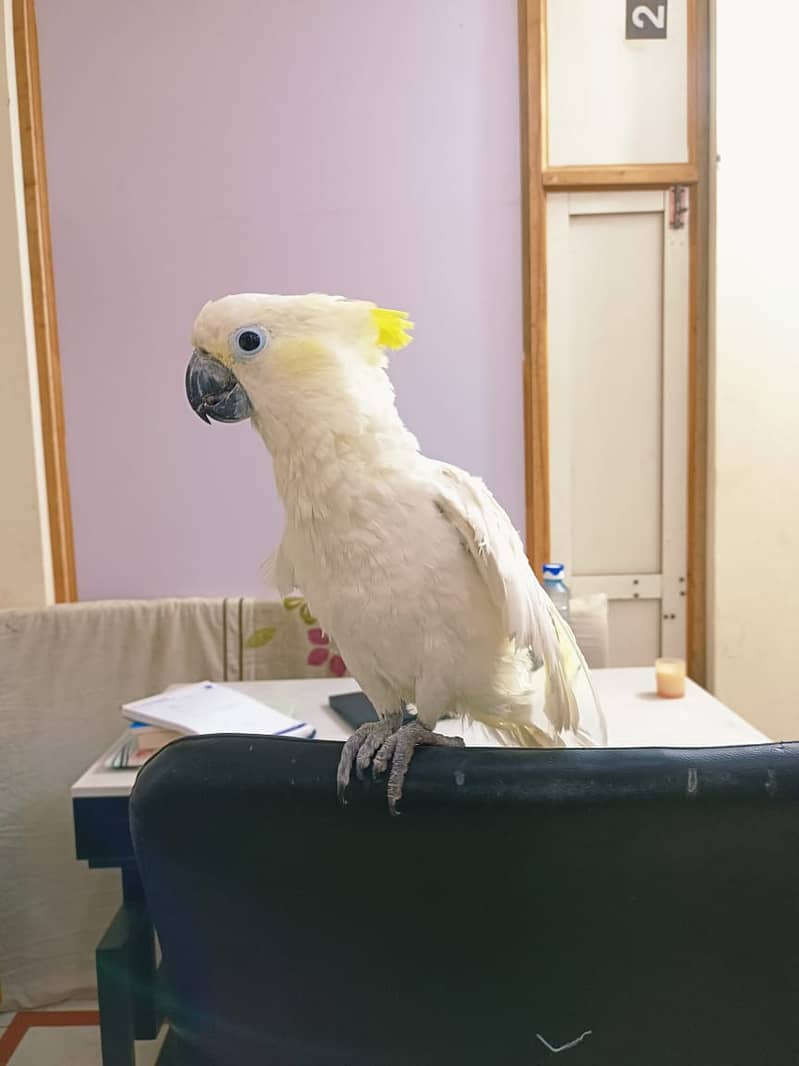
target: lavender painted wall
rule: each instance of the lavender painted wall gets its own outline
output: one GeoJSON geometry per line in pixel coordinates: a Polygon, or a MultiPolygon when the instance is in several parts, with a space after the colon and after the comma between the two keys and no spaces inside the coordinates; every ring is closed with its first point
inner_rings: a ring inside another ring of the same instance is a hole
{"type": "Polygon", "coordinates": [[[242,594],[264,592],[259,566],[278,543],[282,518],[265,449],[248,425],[206,428],[189,410],[182,392],[190,323],[205,299],[233,291],[338,292],[408,309],[417,323],[417,342],[394,358],[391,370],[402,414],[427,451],[482,474],[519,527],[523,521],[522,342],[516,0],[69,0],[37,0],[57,294],[80,597],[242,594]]]}

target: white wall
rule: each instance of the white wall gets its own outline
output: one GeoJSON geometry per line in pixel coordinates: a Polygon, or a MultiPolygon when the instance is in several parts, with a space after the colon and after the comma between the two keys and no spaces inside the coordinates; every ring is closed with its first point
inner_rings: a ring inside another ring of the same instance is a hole
{"type": "Polygon", "coordinates": [[[18,121],[10,0],[0,0],[0,379],[3,397],[0,406],[0,608],[40,606],[53,601],[53,585],[40,424],[38,386],[33,337],[18,121]]]}
{"type": "Polygon", "coordinates": [[[717,183],[713,445],[711,646],[714,688],[718,696],[775,738],[799,738],[799,385],[799,219],[794,185],[799,168],[795,110],[799,89],[796,43],[799,38],[799,8],[790,0],[769,4],[769,30],[764,21],[755,27],[751,6],[724,1],[717,4],[717,139],[720,158],[717,183]]]}

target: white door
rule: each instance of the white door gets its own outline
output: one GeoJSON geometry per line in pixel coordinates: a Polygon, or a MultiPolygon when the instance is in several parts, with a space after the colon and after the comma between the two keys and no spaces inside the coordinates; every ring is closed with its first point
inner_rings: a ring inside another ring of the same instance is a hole
{"type": "Polygon", "coordinates": [[[659,655],[685,655],[686,636],[687,406],[689,305],[689,248],[687,212],[674,227],[674,199],[670,190],[550,194],[547,201],[547,279],[551,549],[552,561],[565,563],[574,595],[604,591],[610,599],[610,652],[612,665],[646,665],[659,655]]]}

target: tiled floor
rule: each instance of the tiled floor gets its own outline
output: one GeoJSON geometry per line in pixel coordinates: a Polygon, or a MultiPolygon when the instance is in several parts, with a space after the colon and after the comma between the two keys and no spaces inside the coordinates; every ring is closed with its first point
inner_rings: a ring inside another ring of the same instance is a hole
{"type": "MultiPolygon", "coordinates": [[[[96,1022],[97,1004],[81,1002],[64,1004],[40,1011],[14,1013],[0,1013],[0,1066],[101,1066],[99,1032],[96,1022]]],[[[136,1066],[154,1066],[162,1040],[136,1044],[136,1066]]]]}

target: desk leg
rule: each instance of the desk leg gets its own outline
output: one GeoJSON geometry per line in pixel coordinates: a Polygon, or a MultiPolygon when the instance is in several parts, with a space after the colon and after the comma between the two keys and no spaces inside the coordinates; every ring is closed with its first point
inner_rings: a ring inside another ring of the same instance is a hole
{"type": "Polygon", "coordinates": [[[137,872],[132,868],[123,868],[123,904],[96,949],[96,962],[103,1066],[135,1066],[134,1039],[156,1039],[161,1025],[157,993],[157,974],[154,931],[145,907],[143,894],[137,872]]]}
{"type": "Polygon", "coordinates": [[[124,905],[117,913],[96,950],[96,963],[100,1022],[102,1066],[135,1066],[134,1027],[134,1015],[132,989],[132,977],[128,960],[131,913],[124,905]]]}
{"type": "Polygon", "coordinates": [[[154,929],[147,913],[141,881],[136,867],[122,867],[123,899],[125,906],[136,914],[136,920],[131,922],[128,953],[128,963],[132,986],[135,1037],[139,1040],[149,1040],[157,1038],[163,1020],[158,1003],[158,980],[154,929]]]}

